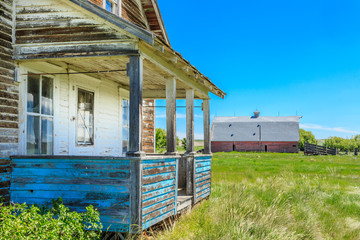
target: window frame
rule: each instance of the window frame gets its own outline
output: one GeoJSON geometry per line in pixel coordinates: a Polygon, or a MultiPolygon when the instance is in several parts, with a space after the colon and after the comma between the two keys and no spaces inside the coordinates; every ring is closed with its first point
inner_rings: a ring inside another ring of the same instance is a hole
{"type": "Polygon", "coordinates": [[[107,8],[106,9],[107,3],[108,2],[112,3],[111,4],[111,8],[112,7],[111,11],[108,12],[110,12],[118,16],[121,16],[121,0],[104,0],[103,3],[103,8],[108,11],[107,8]]]}
{"type": "Polygon", "coordinates": [[[129,117],[130,113],[129,110],[129,106],[130,102],[128,98],[122,97],[121,100],[121,130],[120,128],[121,134],[121,147],[122,155],[125,156],[126,156],[126,154],[129,150],[129,140],[130,132],[129,117]],[[126,101],[127,101],[127,125],[124,125],[123,113],[124,107],[123,102],[126,101]],[[123,130],[125,127],[127,130],[127,135],[128,133],[127,140],[127,151],[124,151],[124,147],[123,142],[124,141],[123,130]]]}
{"type": "Polygon", "coordinates": [[[26,97],[28,93],[29,76],[31,75],[35,75],[39,76],[39,113],[32,112],[28,112],[27,106],[28,102],[27,98],[25,98],[25,106],[24,111],[25,115],[24,134],[25,139],[24,143],[25,143],[24,147],[26,156],[27,155],[51,155],[49,156],[54,155],[55,135],[55,116],[54,118],[55,112],[55,79],[53,76],[41,74],[42,73],[36,73],[36,71],[27,71],[27,74],[25,88],[26,97]],[[39,117],[39,137],[40,135],[39,153],[37,154],[29,154],[28,152],[27,141],[28,134],[27,130],[28,130],[27,126],[28,122],[28,116],[39,117]],[[41,144],[42,128],[42,118],[51,118],[52,120],[52,145],[51,143],[52,150],[52,154],[42,154],[41,144]],[[42,109],[42,99],[41,94],[42,90],[43,78],[45,76],[52,80],[52,115],[42,114],[41,107],[42,109]]]}
{"type": "Polygon", "coordinates": [[[96,94],[94,90],[90,90],[79,86],[78,88],[77,86],[76,99],[76,114],[75,133],[75,146],[78,147],[94,147],[95,145],[95,94],[96,94]],[[79,120],[77,116],[78,116],[79,104],[78,97],[79,99],[79,91],[83,91],[88,93],[92,93],[93,95],[93,102],[92,113],[93,117],[92,122],[92,143],[90,144],[82,143],[84,144],[79,144],[78,139],[78,122],[79,120]]]}

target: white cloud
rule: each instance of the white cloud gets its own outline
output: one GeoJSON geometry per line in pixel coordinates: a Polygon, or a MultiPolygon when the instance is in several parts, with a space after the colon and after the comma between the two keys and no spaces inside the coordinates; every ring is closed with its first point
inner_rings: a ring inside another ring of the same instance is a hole
{"type": "Polygon", "coordinates": [[[300,127],[306,129],[319,130],[330,131],[343,133],[358,134],[359,132],[351,130],[346,129],[342,127],[327,127],[319,125],[308,123],[310,124],[300,124],[300,127]]]}

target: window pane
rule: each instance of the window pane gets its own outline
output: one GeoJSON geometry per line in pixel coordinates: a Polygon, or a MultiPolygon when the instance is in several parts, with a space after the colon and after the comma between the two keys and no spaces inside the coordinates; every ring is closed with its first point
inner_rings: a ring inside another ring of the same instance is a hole
{"type": "Polygon", "coordinates": [[[41,154],[53,155],[53,120],[52,118],[48,118],[42,117],[41,122],[41,154]]]}
{"type": "Polygon", "coordinates": [[[106,0],[106,10],[110,12],[112,12],[112,3],[110,1],[106,0]]]}
{"type": "Polygon", "coordinates": [[[39,100],[40,80],[40,75],[29,75],[28,78],[28,82],[27,105],[27,112],[30,112],[39,113],[39,100]]]}
{"type": "Polygon", "coordinates": [[[78,94],[78,101],[77,124],[77,144],[82,145],[92,145],[93,143],[93,136],[94,134],[93,129],[94,115],[93,117],[94,101],[94,93],[79,89],[78,94]]]}
{"type": "Polygon", "coordinates": [[[47,77],[43,77],[42,82],[42,100],[41,113],[47,115],[53,115],[53,83],[52,79],[47,77]]]}
{"type": "Polygon", "coordinates": [[[124,126],[128,126],[128,100],[123,100],[122,105],[123,106],[122,109],[123,113],[122,111],[122,125],[124,126]]]}
{"type": "Polygon", "coordinates": [[[40,121],[39,117],[31,116],[27,116],[27,154],[39,154],[40,152],[39,144],[40,142],[40,135],[39,137],[40,129],[40,121]]]}
{"type": "Polygon", "coordinates": [[[128,141],[129,137],[128,128],[127,127],[123,127],[122,132],[122,139],[128,141]]]}

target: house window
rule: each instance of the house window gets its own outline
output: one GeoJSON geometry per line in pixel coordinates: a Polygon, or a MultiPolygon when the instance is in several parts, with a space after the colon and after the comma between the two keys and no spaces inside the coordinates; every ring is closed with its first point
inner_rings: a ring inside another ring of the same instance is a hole
{"type": "Polygon", "coordinates": [[[129,147],[129,101],[125,99],[123,99],[122,104],[122,153],[124,154],[128,151],[129,147]]]}
{"type": "Polygon", "coordinates": [[[27,84],[27,112],[26,143],[26,151],[28,155],[39,154],[53,155],[53,79],[45,76],[29,73],[27,84]]]}
{"type": "Polygon", "coordinates": [[[120,0],[105,0],[104,3],[104,8],[108,11],[112,13],[117,14],[118,10],[120,6],[120,0]]]}
{"type": "Polygon", "coordinates": [[[78,89],[78,94],[77,117],[77,138],[76,136],[77,145],[93,145],[94,143],[94,93],[92,92],[81,89],[78,89]]]}

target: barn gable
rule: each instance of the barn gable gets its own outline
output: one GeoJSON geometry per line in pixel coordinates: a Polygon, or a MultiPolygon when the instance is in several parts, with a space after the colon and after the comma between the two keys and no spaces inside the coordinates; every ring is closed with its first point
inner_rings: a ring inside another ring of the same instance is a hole
{"type": "Polygon", "coordinates": [[[301,117],[294,116],[296,117],[260,117],[256,118],[252,117],[215,117],[213,122],[212,131],[212,141],[235,141],[254,142],[259,141],[259,136],[261,131],[261,141],[278,142],[299,142],[299,120],[301,117]]]}

